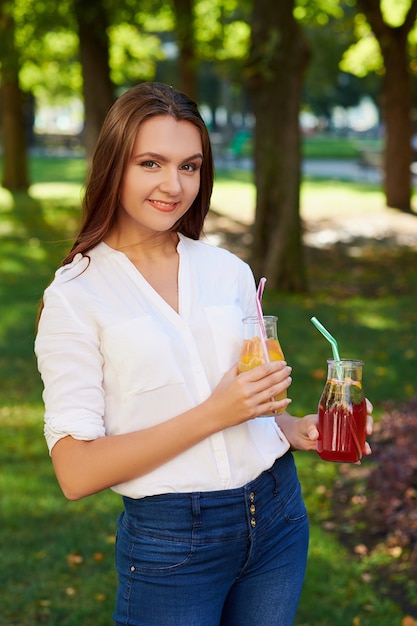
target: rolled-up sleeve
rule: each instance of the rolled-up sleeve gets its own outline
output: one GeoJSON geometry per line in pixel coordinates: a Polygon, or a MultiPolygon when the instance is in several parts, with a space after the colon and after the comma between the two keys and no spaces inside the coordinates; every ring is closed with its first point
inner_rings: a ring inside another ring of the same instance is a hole
{"type": "Polygon", "coordinates": [[[38,366],[44,386],[43,398],[45,406],[45,437],[50,452],[55,444],[62,438],[69,435],[79,440],[92,440],[105,435],[104,421],[103,360],[100,352],[98,331],[88,321],[88,316],[78,317],[75,303],[71,301],[53,285],[44,292],[44,306],[40,319],[35,345],[38,366]]]}

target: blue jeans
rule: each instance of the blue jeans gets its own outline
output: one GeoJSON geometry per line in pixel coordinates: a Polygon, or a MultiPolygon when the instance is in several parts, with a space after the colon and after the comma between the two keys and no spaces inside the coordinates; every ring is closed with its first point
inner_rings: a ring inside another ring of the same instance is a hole
{"type": "Polygon", "coordinates": [[[124,497],[125,511],[119,516],[116,547],[116,560],[119,582],[114,619],[118,626],[290,626],[293,622],[303,582],[308,548],[308,521],[292,454],[289,452],[275,462],[274,466],[243,487],[224,491],[166,494],[135,500],[124,497]]]}

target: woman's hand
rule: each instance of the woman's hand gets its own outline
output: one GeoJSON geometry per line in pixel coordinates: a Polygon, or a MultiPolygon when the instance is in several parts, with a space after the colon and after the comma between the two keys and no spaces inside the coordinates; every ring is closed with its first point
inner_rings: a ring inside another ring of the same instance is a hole
{"type": "Polygon", "coordinates": [[[265,414],[281,411],[287,407],[292,400],[288,398],[278,401],[273,399],[290,386],[292,380],[290,376],[291,370],[284,361],[276,361],[267,363],[242,373],[238,373],[236,365],[231,368],[223,377],[209,398],[205,402],[206,406],[210,411],[210,415],[216,416],[216,422],[222,420],[222,424],[217,423],[216,430],[220,430],[227,427],[232,426],[265,414]]]}
{"type": "MultiPolygon", "coordinates": [[[[366,433],[369,437],[372,434],[373,430],[373,416],[372,418],[373,407],[372,403],[367,399],[366,400],[367,414],[366,433]]],[[[368,442],[366,440],[365,445],[364,454],[369,456],[372,452],[371,448],[368,442]]]]}
{"type": "Polygon", "coordinates": [[[301,418],[292,416],[287,413],[284,413],[276,416],[275,420],[289,442],[293,450],[316,450],[316,442],[319,436],[319,433],[317,427],[318,418],[317,414],[309,414],[301,418]]]}

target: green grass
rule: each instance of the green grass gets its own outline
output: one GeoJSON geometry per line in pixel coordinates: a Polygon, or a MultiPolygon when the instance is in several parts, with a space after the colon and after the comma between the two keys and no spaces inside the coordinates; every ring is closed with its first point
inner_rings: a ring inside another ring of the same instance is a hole
{"type": "MultiPolygon", "coordinates": [[[[340,136],[330,133],[317,133],[315,134],[303,136],[302,141],[302,153],[305,158],[318,159],[353,159],[357,160],[361,158],[363,152],[380,152],[382,148],[382,140],[379,138],[371,138],[340,136]]],[[[243,133],[237,133],[235,139],[229,147],[230,151],[237,156],[250,156],[253,151],[253,142],[251,134],[242,132],[243,133]]]]}
{"type": "Polygon", "coordinates": [[[31,626],[38,623],[46,623],[56,626],[66,625],[71,626],[109,624],[114,601],[115,579],[113,568],[114,528],[118,508],[117,499],[111,492],[100,494],[94,499],[71,503],[63,498],[52,472],[42,434],[42,408],[39,402],[3,407],[0,411],[2,451],[2,470],[0,478],[2,501],[0,524],[2,563],[0,574],[2,597],[1,625],[31,626]]]}
{"type": "Polygon", "coordinates": [[[30,178],[38,183],[74,183],[78,184],[83,181],[86,173],[86,163],[84,158],[71,158],[65,159],[57,157],[51,157],[43,156],[30,160],[29,168],[30,178]]]}
{"type": "MultiPolygon", "coordinates": [[[[359,136],[348,136],[338,135],[331,133],[316,133],[303,136],[302,141],[302,153],[305,158],[324,159],[360,159],[363,152],[380,152],[382,147],[382,140],[379,138],[366,138],[359,136]]],[[[229,147],[229,151],[236,156],[245,157],[250,156],[253,152],[253,142],[252,133],[245,131],[238,131],[229,147]]]]}
{"type": "Polygon", "coordinates": [[[328,134],[317,134],[309,136],[303,138],[302,148],[303,156],[307,158],[324,159],[359,159],[362,151],[380,151],[382,147],[382,143],[381,139],[368,139],[353,137],[340,137],[336,135],[328,134]]]}
{"type": "MultiPolygon", "coordinates": [[[[43,437],[41,387],[33,354],[34,326],[39,299],[61,257],[65,254],[79,218],[79,197],[85,169],[80,159],[36,159],[32,165],[34,183],[30,197],[20,194],[12,196],[0,188],[0,430],[1,452],[0,491],[0,543],[2,558],[0,584],[2,599],[0,626],[30,626],[41,623],[53,626],[110,626],[116,585],[113,557],[115,520],[120,509],[119,497],[109,491],[75,503],[66,501],[58,488],[43,437]]],[[[315,261],[310,269],[321,274],[313,277],[319,288],[313,293],[301,296],[287,295],[265,289],[265,311],[279,315],[279,334],[288,360],[293,367],[292,410],[297,414],[315,411],[321,390],[329,346],[309,321],[314,314],[337,336],[343,354],[364,357],[366,390],[380,414],[384,401],[399,401],[416,394],[417,357],[415,347],[417,316],[415,305],[416,264],[398,265],[397,272],[409,282],[411,287],[391,296],[391,284],[377,297],[349,296],[347,288],[355,279],[348,266],[323,267],[315,261]]],[[[295,626],[401,626],[402,611],[374,583],[368,561],[353,560],[327,526],[330,514],[330,494],[339,466],[319,461],[314,454],[297,453],[297,461],[311,523],[311,546],[306,581],[295,626]]],[[[308,211],[321,211],[323,197],[339,206],[346,194],[361,199],[364,209],[379,190],[346,183],[334,184],[332,193],[325,182],[308,181],[303,192],[308,211]]],[[[219,173],[216,201],[221,210],[233,199],[244,198],[251,210],[247,194],[254,194],[249,174],[241,173],[219,173]]],[[[362,278],[373,282],[368,270],[362,278]]],[[[384,281],[384,274],[378,274],[379,283],[384,281]]]]}

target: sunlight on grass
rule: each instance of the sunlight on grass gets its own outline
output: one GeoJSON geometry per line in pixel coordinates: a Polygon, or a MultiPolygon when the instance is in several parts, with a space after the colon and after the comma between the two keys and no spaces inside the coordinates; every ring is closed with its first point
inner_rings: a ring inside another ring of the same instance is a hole
{"type": "Polygon", "coordinates": [[[0,213],[7,212],[11,210],[13,208],[14,204],[13,197],[11,193],[7,190],[4,188],[0,186],[0,213]]]}
{"type": "MultiPolygon", "coordinates": [[[[367,185],[359,183],[350,183],[335,181],[312,181],[306,180],[301,184],[300,197],[300,211],[302,217],[319,219],[341,213],[352,218],[359,218],[366,209],[367,215],[372,214],[390,213],[394,210],[385,207],[384,196],[379,186],[367,185]]],[[[214,210],[238,220],[246,224],[252,224],[254,217],[256,192],[252,174],[248,172],[240,172],[238,176],[234,170],[228,173],[221,171],[216,174],[214,185],[211,205],[214,210]]]]}
{"type": "Polygon", "coordinates": [[[221,213],[226,214],[230,217],[246,224],[251,224],[254,216],[255,198],[255,188],[252,182],[232,182],[220,179],[215,181],[212,197],[211,208],[221,213]]]}
{"type": "Polygon", "coordinates": [[[385,209],[385,199],[382,191],[378,188],[368,185],[339,183],[338,181],[307,182],[302,183],[300,200],[301,208],[301,215],[304,217],[313,217],[318,218],[337,213],[348,215],[352,218],[362,216],[366,207],[366,214],[379,213],[385,209]]]}
{"type": "Polygon", "coordinates": [[[29,190],[30,195],[39,200],[53,199],[57,203],[65,199],[65,201],[71,203],[80,202],[82,196],[83,188],[81,184],[66,182],[47,182],[43,183],[32,184],[29,190]]]}
{"type": "MultiPolygon", "coordinates": [[[[6,255],[0,257],[0,274],[8,275],[13,274],[20,274],[27,270],[28,262],[36,262],[46,260],[46,254],[38,239],[33,238],[26,242],[26,246],[24,249],[24,254],[13,256],[4,254],[6,255]]],[[[3,251],[6,251],[9,246],[4,246],[3,251]]],[[[10,275],[8,279],[10,280],[10,275]]]]}
{"type": "Polygon", "coordinates": [[[356,314],[357,319],[361,324],[363,326],[374,329],[381,330],[385,329],[386,330],[391,329],[398,328],[398,320],[391,318],[385,316],[374,312],[370,312],[366,310],[362,310],[356,314]]]}

